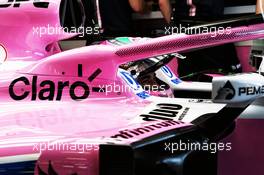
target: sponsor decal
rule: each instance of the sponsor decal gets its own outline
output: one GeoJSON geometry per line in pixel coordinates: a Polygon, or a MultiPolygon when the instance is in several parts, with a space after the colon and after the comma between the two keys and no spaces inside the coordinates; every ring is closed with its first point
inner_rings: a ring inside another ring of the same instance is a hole
{"type": "Polygon", "coordinates": [[[169,67],[165,66],[164,65],[161,69],[165,75],[169,78],[172,83],[176,84],[180,84],[182,81],[175,76],[171,71],[169,67]]]}
{"type": "Polygon", "coordinates": [[[264,94],[264,84],[263,86],[259,86],[245,87],[240,87],[239,90],[238,95],[240,96],[245,95],[249,96],[254,95],[260,95],[264,94]]]}
{"type": "Polygon", "coordinates": [[[187,114],[189,112],[190,108],[185,108],[183,112],[179,117],[179,120],[183,120],[183,119],[187,114]]]}
{"type": "Polygon", "coordinates": [[[143,99],[149,98],[150,96],[147,92],[143,91],[141,93],[137,93],[136,95],[143,99]]]}
{"type": "Polygon", "coordinates": [[[12,82],[9,87],[9,93],[11,98],[18,101],[26,99],[30,94],[30,91],[31,93],[31,100],[34,101],[38,98],[40,100],[46,100],[53,101],[54,99],[59,102],[62,98],[64,88],[68,87],[69,88],[69,92],[68,92],[70,96],[73,100],[83,100],[89,97],[90,91],[89,87],[85,82],[77,81],[72,84],[69,83],[69,81],[59,81],[57,84],[57,94],[55,95],[56,90],[55,85],[56,83],[50,80],[45,80],[38,83],[38,76],[33,76],[32,80],[30,80],[26,77],[22,77],[18,78],[13,81],[12,82]],[[15,92],[14,88],[18,83],[22,83],[26,86],[31,86],[31,91],[30,90],[26,91],[22,89],[20,90],[24,92],[20,94],[16,92],[15,92]],[[75,89],[76,89],[81,87],[84,91],[83,95],[79,96],[78,97],[75,93],[75,89]],[[41,88],[39,92],[37,90],[38,84],[39,84],[41,88]]]}
{"type": "MultiPolygon", "coordinates": [[[[10,85],[9,86],[9,94],[11,98],[18,101],[26,99],[31,93],[31,100],[34,101],[38,99],[41,100],[47,100],[52,101],[54,100],[59,101],[62,99],[63,91],[65,88],[69,88],[69,89],[68,93],[73,100],[83,100],[88,98],[90,94],[90,89],[87,83],[82,81],[75,81],[71,85],[69,81],[59,81],[56,83],[50,80],[44,80],[40,82],[38,82],[38,76],[34,76],[31,80],[26,77],[23,76],[12,81],[10,85]],[[23,84],[22,89],[21,88],[22,94],[21,92],[19,93],[15,91],[17,84],[19,84],[18,88],[19,87],[23,84]],[[78,87],[78,89],[83,89],[83,94],[78,94],[77,96],[75,91],[78,87]],[[31,86],[31,90],[24,90],[23,87],[28,87],[26,86],[31,86]],[[39,85],[40,89],[37,88],[39,85]],[[57,87],[57,91],[56,89],[55,87],[57,87]],[[57,92],[57,94],[54,93],[57,92]]],[[[98,69],[88,77],[88,81],[91,82],[96,79],[96,78],[102,71],[98,69]]],[[[78,66],[78,77],[82,77],[82,66],[80,63],[78,66]]],[[[61,73],[64,75],[65,73],[66,72],[61,73]]]]}
{"type": "Polygon", "coordinates": [[[215,98],[217,100],[232,100],[234,97],[236,93],[234,88],[230,81],[227,81],[225,85],[218,90],[217,95],[215,98]]]}
{"type": "Polygon", "coordinates": [[[180,84],[182,81],[179,79],[175,79],[171,80],[174,84],[180,84]]]}
{"type": "Polygon", "coordinates": [[[164,128],[173,126],[177,125],[184,124],[184,122],[171,120],[170,121],[166,121],[155,124],[153,124],[137,128],[133,129],[127,129],[119,131],[118,134],[116,134],[110,137],[113,138],[130,139],[134,137],[135,137],[149,133],[154,131],[157,130],[164,128]]]}
{"type": "Polygon", "coordinates": [[[32,0],[34,1],[30,0],[3,0],[6,2],[0,1],[0,8],[6,8],[10,7],[19,8],[22,2],[23,3],[24,3],[28,1],[33,3],[33,6],[37,8],[48,8],[49,4],[48,0],[44,0],[46,1],[42,0],[43,1],[38,0],[32,0]]]}
{"type": "Polygon", "coordinates": [[[182,120],[187,114],[190,109],[190,108],[182,108],[184,107],[178,104],[167,104],[163,103],[161,104],[157,104],[157,106],[158,108],[151,111],[147,114],[143,114],[139,116],[145,121],[152,121],[163,120],[165,121],[169,120],[173,120],[177,117],[179,117],[178,120],[182,120]],[[183,112],[181,114],[180,112],[183,110],[183,112]]]}
{"type": "Polygon", "coordinates": [[[166,66],[164,66],[160,69],[170,78],[173,78],[173,74],[170,69],[166,66]]]}

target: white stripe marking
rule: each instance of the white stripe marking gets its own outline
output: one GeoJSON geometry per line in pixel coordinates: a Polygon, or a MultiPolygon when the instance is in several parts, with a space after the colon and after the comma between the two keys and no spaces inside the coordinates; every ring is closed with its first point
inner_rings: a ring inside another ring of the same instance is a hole
{"type": "Polygon", "coordinates": [[[40,155],[41,154],[28,154],[24,155],[12,156],[4,157],[0,157],[0,164],[16,163],[28,161],[33,161],[38,160],[38,159],[40,155]]]}

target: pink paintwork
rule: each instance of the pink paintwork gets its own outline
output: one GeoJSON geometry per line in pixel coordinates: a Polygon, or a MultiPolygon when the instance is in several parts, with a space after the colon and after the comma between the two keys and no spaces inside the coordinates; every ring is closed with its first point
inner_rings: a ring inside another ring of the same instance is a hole
{"type": "Polygon", "coordinates": [[[250,59],[249,61],[251,50],[251,46],[236,46],[236,48],[237,54],[241,64],[243,71],[244,72],[249,72],[256,71],[250,64],[250,59]]]}
{"type": "Polygon", "coordinates": [[[57,52],[57,51],[54,52],[52,48],[56,48],[56,42],[60,40],[69,38],[77,34],[69,34],[64,32],[60,25],[59,12],[60,0],[55,0],[43,1],[45,2],[49,2],[48,8],[37,8],[33,6],[34,0],[28,1],[22,1],[18,9],[13,7],[13,3],[10,7],[4,8],[0,8],[0,18],[1,24],[0,31],[1,35],[0,38],[0,42],[6,49],[8,53],[8,59],[22,58],[27,59],[39,59],[44,58],[57,52]],[[40,35],[41,29],[48,29],[48,27],[52,28],[56,28],[58,31],[52,34],[47,32],[40,35]],[[50,44],[49,48],[46,47],[50,44]],[[51,45],[55,45],[54,47],[51,45]]]}
{"type": "Polygon", "coordinates": [[[110,141],[111,136],[117,135],[120,130],[140,128],[154,124],[165,123],[167,122],[143,122],[140,120],[133,122],[147,105],[147,103],[136,103],[136,101],[123,98],[124,99],[94,100],[90,100],[82,102],[76,102],[72,101],[64,102],[40,102],[36,103],[30,102],[26,103],[14,102],[1,104],[4,109],[0,115],[1,118],[0,129],[5,132],[1,132],[0,151],[0,158],[7,158],[13,156],[22,156],[31,155],[38,158],[38,164],[42,169],[46,170],[49,161],[51,160],[57,173],[64,174],[77,172],[84,175],[98,174],[98,143],[103,144],[109,142],[120,144],[126,144],[169,130],[189,126],[189,124],[182,123],[164,127],[151,132],[146,132],[145,134],[128,139],[119,138],[120,141],[113,139],[110,141]],[[67,144],[90,145],[94,148],[82,152],[81,150],[66,150],[51,148],[45,151],[35,148],[35,145],[42,145],[42,149],[48,145],[56,145],[55,142],[67,144]],[[86,165],[77,165],[81,163],[79,160],[83,160],[86,165]],[[16,106],[16,110],[13,110],[14,106],[16,106]],[[71,165],[71,167],[66,167],[66,165],[71,165]]]}

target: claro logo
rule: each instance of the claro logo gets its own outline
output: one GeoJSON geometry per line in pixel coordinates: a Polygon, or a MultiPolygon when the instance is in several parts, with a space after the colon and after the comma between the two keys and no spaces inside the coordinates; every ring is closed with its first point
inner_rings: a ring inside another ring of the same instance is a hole
{"type": "Polygon", "coordinates": [[[39,8],[48,8],[49,6],[49,2],[46,2],[49,0],[42,1],[44,0],[40,1],[42,0],[4,0],[0,1],[0,8],[6,8],[10,7],[19,8],[21,4],[21,3],[32,2],[34,7],[39,8]]]}
{"type": "MultiPolygon", "coordinates": [[[[70,81],[59,81],[56,83],[50,80],[44,80],[40,82],[38,82],[38,76],[32,76],[34,77],[30,79],[28,78],[23,76],[12,81],[10,85],[9,86],[9,93],[10,97],[14,100],[19,101],[23,100],[27,98],[31,95],[31,100],[34,101],[38,99],[40,100],[59,101],[62,99],[63,93],[65,88],[69,89],[68,93],[73,100],[83,100],[89,97],[90,93],[90,89],[86,82],[78,81],[76,81],[70,84],[70,81]],[[76,94],[76,89],[83,89],[82,94],[76,94]],[[17,92],[19,88],[23,92],[17,92]],[[40,89],[37,88],[40,87],[40,89]],[[29,89],[27,90],[24,89],[29,89]]],[[[89,76],[88,81],[91,82],[102,72],[99,68],[96,71],[89,76]]],[[[82,77],[82,66],[80,63],[78,66],[78,77],[82,77]]]]}

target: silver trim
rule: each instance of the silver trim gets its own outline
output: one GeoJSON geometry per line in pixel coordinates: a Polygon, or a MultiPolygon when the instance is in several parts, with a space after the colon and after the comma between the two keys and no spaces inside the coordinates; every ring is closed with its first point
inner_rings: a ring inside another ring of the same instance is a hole
{"type": "Polygon", "coordinates": [[[254,5],[251,5],[247,6],[240,6],[230,7],[226,7],[224,11],[224,14],[228,15],[235,14],[240,14],[251,13],[255,13],[256,9],[256,6],[254,5]]]}

